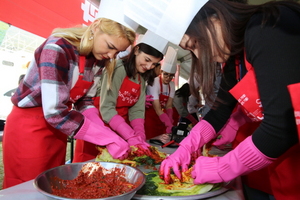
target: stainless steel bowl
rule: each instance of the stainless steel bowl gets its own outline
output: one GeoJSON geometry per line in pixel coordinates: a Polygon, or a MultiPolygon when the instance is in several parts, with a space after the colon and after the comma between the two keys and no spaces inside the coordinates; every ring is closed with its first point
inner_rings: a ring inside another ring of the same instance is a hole
{"type": "MultiPolygon", "coordinates": [[[[64,165],[50,169],[42,173],[35,178],[34,183],[34,187],[41,193],[47,197],[47,199],[55,200],[59,199],[60,200],[70,200],[71,198],[62,197],[54,195],[52,193],[51,185],[59,184],[54,182],[53,177],[57,177],[61,179],[67,180],[71,180],[77,177],[79,172],[83,166],[86,162],[82,163],[75,163],[64,165]]],[[[99,162],[104,168],[108,169],[117,168],[121,168],[125,167],[125,171],[127,180],[131,183],[139,185],[138,187],[131,191],[127,193],[118,196],[103,198],[98,198],[98,200],[128,200],[132,198],[135,194],[137,190],[138,190],[144,185],[145,181],[145,176],[142,171],[136,168],[129,166],[117,163],[105,162],[99,162]]]]}

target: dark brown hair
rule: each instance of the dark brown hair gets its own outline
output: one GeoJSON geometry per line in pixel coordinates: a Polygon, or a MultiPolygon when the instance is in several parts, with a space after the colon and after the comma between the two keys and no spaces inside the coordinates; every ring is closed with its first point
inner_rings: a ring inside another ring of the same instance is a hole
{"type": "Polygon", "coordinates": [[[186,101],[184,102],[188,102],[189,96],[191,95],[190,91],[190,87],[188,83],[184,83],[186,84],[183,84],[180,88],[175,91],[175,95],[179,97],[181,97],[186,101]]]}
{"type": "Polygon", "coordinates": [[[211,19],[214,18],[220,21],[222,33],[225,45],[231,50],[229,56],[237,55],[243,52],[244,44],[244,34],[247,23],[254,13],[263,13],[262,27],[271,16],[275,22],[279,15],[279,11],[278,6],[281,5],[287,6],[294,10],[299,10],[300,6],[298,3],[290,1],[269,2],[261,5],[249,5],[242,3],[232,2],[225,0],[209,0],[199,11],[194,18],[188,28],[185,34],[186,34],[197,41],[199,45],[199,52],[198,59],[192,52],[191,80],[190,85],[192,90],[191,93],[197,95],[199,90],[196,89],[194,80],[200,84],[200,89],[206,102],[212,103],[215,96],[214,93],[214,82],[216,78],[217,65],[212,58],[212,45],[215,45],[220,55],[227,55],[218,43],[216,33],[211,19]],[[210,42],[208,31],[212,36],[212,44],[210,42]]]}
{"type": "MultiPolygon", "coordinates": [[[[129,78],[134,77],[135,77],[137,72],[136,73],[135,57],[136,59],[135,51],[138,47],[138,51],[140,52],[144,52],[146,54],[153,56],[162,60],[164,55],[162,53],[151,46],[144,43],[139,43],[132,49],[128,56],[122,58],[124,66],[125,66],[126,73],[129,78]]],[[[147,81],[148,85],[152,85],[155,77],[157,76],[155,75],[154,68],[150,70],[149,70],[144,73],[141,74],[145,81],[147,81]]]]}

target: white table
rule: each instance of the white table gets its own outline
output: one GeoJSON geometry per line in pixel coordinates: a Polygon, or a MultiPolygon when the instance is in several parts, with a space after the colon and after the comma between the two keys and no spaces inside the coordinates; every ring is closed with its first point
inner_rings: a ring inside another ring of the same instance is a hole
{"type": "MultiPolygon", "coordinates": [[[[37,191],[33,184],[33,180],[31,180],[21,184],[2,190],[0,190],[0,199],[3,200],[47,200],[47,197],[37,191]]],[[[208,198],[210,200],[244,200],[240,178],[238,178],[233,181],[232,182],[232,189],[224,193],[214,197],[208,198]]]]}
{"type": "MultiPolygon", "coordinates": [[[[46,196],[37,191],[33,184],[34,180],[31,180],[12,187],[6,189],[0,190],[0,199],[3,200],[12,200],[10,199],[19,200],[47,200],[46,196]]],[[[244,200],[244,198],[241,181],[240,178],[238,178],[230,182],[230,189],[224,193],[214,197],[206,198],[208,200],[244,200]]],[[[159,149],[169,154],[173,152],[174,152],[175,148],[161,148],[157,145],[155,145],[151,144],[151,145],[159,147],[159,149]]],[[[213,153],[222,155],[224,152],[220,150],[216,149],[212,149],[213,153]]],[[[164,198],[160,198],[157,200],[161,200],[164,198]]]]}

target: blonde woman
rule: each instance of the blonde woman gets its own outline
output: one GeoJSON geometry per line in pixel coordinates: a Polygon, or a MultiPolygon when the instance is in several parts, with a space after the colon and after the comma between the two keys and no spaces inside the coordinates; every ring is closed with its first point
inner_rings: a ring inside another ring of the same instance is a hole
{"type": "MultiPolygon", "coordinates": [[[[146,92],[146,82],[152,84],[156,75],[154,71],[155,68],[163,58],[165,53],[168,42],[160,37],[148,31],[142,38],[140,42],[133,48],[129,55],[118,60],[113,74],[111,87],[108,86],[108,80],[109,76],[105,70],[99,83],[98,87],[98,91],[94,102],[96,107],[99,107],[101,116],[103,120],[110,128],[118,133],[123,139],[127,141],[129,145],[139,148],[140,152],[148,156],[150,152],[148,148],[150,145],[146,143],[145,127],[144,127],[146,92]]],[[[95,158],[97,154],[95,145],[83,140],[77,140],[75,150],[75,154],[73,162],[83,162],[95,158]]]]}
{"type": "Polygon", "coordinates": [[[50,37],[36,50],[23,82],[21,83],[12,99],[14,106],[6,121],[5,136],[3,141],[4,179],[4,188],[9,187],[33,179],[40,173],[48,169],[64,164],[66,152],[67,136],[73,136],[77,139],[88,141],[98,145],[105,146],[114,158],[124,159],[130,146],[123,139],[103,124],[99,116],[99,111],[93,105],[92,98],[96,92],[92,85],[97,83],[104,67],[109,71],[113,70],[115,64],[114,59],[119,52],[127,49],[134,42],[135,36],[134,31],[112,20],[100,17],[87,27],[78,27],[62,29],[55,29],[50,37]]]}

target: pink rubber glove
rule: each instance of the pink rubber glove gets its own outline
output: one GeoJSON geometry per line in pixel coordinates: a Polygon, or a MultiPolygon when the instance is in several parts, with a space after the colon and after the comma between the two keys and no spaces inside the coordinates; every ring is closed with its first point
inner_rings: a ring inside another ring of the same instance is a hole
{"type": "Polygon", "coordinates": [[[191,155],[198,151],[203,145],[207,143],[212,139],[216,137],[215,129],[205,120],[201,120],[197,125],[193,127],[188,136],[184,139],[183,139],[178,148],[174,153],[169,156],[161,163],[159,171],[160,177],[168,184],[172,182],[170,176],[171,168],[173,168],[173,171],[178,178],[181,179],[181,173],[187,170],[191,161],[191,155]]]}
{"type": "Polygon", "coordinates": [[[92,122],[100,125],[104,125],[104,123],[100,117],[100,114],[98,109],[94,107],[93,108],[89,108],[83,111],[82,114],[92,122]]]}
{"type": "Polygon", "coordinates": [[[186,118],[191,122],[194,127],[198,122],[190,113],[186,118]]]}
{"type": "Polygon", "coordinates": [[[172,131],[173,124],[172,123],[170,119],[166,113],[164,113],[159,116],[159,117],[161,121],[165,124],[166,128],[166,133],[171,133],[172,131]]]}
{"type": "Polygon", "coordinates": [[[98,112],[97,108],[93,109],[92,108],[85,110],[82,114],[85,116],[83,125],[81,127],[74,137],[76,139],[80,139],[101,146],[106,146],[107,150],[111,154],[113,158],[122,160],[125,159],[130,151],[130,148],[127,142],[125,141],[119,136],[109,128],[106,126],[104,124],[97,114],[98,112]],[[95,123],[89,118],[94,118],[94,117],[98,119],[94,119],[95,123]]]}
{"type": "Polygon", "coordinates": [[[146,155],[150,155],[150,151],[148,147],[150,146],[149,144],[138,135],[136,135],[134,130],[125,122],[124,118],[119,115],[115,115],[110,121],[109,123],[110,127],[114,130],[124,139],[128,142],[129,146],[135,146],[142,150],[146,155]]]}
{"type": "Polygon", "coordinates": [[[145,141],[146,141],[146,138],[144,124],[145,123],[144,120],[145,119],[139,118],[132,120],[130,123],[131,126],[135,132],[135,136],[136,135],[140,137],[145,141]]]}
{"type": "Polygon", "coordinates": [[[227,123],[219,132],[218,134],[222,136],[222,137],[214,142],[213,145],[218,146],[225,144],[231,143],[235,138],[237,133],[238,129],[247,122],[251,122],[251,119],[248,117],[246,115],[242,110],[242,109],[239,105],[237,109],[233,114],[232,114],[227,123]]]}
{"type": "Polygon", "coordinates": [[[173,109],[171,108],[167,109],[166,108],[166,113],[168,117],[169,117],[172,124],[174,123],[173,116],[173,109]]]}
{"type": "Polygon", "coordinates": [[[146,95],[145,104],[146,108],[148,108],[152,106],[153,98],[153,96],[151,95],[146,95]]]}
{"type": "Polygon", "coordinates": [[[222,157],[206,157],[202,156],[197,159],[192,172],[192,178],[194,178],[194,184],[211,183],[215,183],[226,182],[231,180],[241,175],[244,175],[249,173],[263,168],[267,166],[277,159],[271,158],[266,156],[258,150],[256,146],[252,143],[252,136],[249,136],[234,149],[222,157]]]}

